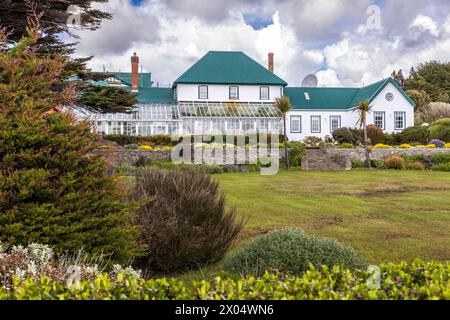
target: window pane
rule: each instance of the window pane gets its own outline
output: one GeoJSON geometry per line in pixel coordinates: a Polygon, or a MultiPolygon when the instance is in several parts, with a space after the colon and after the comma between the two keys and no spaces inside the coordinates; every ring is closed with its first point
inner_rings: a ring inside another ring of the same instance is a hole
{"type": "Polygon", "coordinates": [[[321,117],[319,116],[311,116],[311,132],[314,133],[320,133],[321,131],[321,117]]]}
{"type": "Polygon", "coordinates": [[[199,99],[208,99],[208,86],[207,86],[201,85],[203,86],[199,86],[199,99]]]}
{"type": "Polygon", "coordinates": [[[405,128],[405,123],[406,113],[404,112],[396,112],[394,113],[395,125],[395,130],[401,130],[405,128]]]}
{"type": "Polygon", "coordinates": [[[237,86],[230,86],[229,89],[229,99],[238,99],[239,97],[239,90],[237,86]]]}
{"type": "Polygon", "coordinates": [[[261,86],[263,87],[260,87],[260,100],[269,100],[269,87],[265,86],[261,86]]]}
{"type": "Polygon", "coordinates": [[[301,131],[301,116],[291,116],[290,121],[290,131],[294,133],[300,133],[301,131]]]}
{"type": "Polygon", "coordinates": [[[339,116],[331,116],[330,119],[330,127],[331,133],[340,128],[341,126],[341,117],[339,116]]]}
{"type": "Polygon", "coordinates": [[[385,113],[383,112],[374,112],[374,124],[380,128],[384,130],[385,128],[385,113]]]}

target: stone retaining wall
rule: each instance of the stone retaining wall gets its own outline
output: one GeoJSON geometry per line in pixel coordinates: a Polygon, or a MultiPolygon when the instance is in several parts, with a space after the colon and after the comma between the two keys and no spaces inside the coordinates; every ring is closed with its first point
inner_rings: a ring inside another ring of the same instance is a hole
{"type": "MultiPolygon", "coordinates": [[[[373,149],[372,147],[370,154],[371,160],[382,160],[389,156],[396,155],[400,155],[405,154],[409,156],[414,155],[428,155],[440,153],[450,153],[450,149],[441,149],[437,148],[435,149],[428,148],[420,149],[422,148],[400,149],[393,148],[391,149],[373,149]]],[[[347,156],[354,160],[361,160],[365,161],[365,152],[363,148],[350,149],[330,148],[326,148],[326,152],[331,155],[338,155],[347,156]]]]}

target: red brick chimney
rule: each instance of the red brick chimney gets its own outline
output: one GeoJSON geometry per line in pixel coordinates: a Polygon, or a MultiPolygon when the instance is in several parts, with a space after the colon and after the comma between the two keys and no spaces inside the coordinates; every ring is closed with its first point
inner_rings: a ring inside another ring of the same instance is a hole
{"type": "Polygon", "coordinates": [[[132,68],[132,92],[138,92],[139,86],[139,57],[138,57],[135,52],[134,54],[131,58],[132,68]]]}
{"type": "Polygon", "coordinates": [[[269,53],[268,56],[268,67],[269,71],[273,73],[274,71],[274,53],[269,53]]]}

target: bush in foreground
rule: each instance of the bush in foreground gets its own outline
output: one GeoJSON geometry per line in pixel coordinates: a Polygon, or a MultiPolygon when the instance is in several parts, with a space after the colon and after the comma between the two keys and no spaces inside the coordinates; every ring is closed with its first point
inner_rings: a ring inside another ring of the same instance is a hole
{"type": "Polygon", "coordinates": [[[117,275],[111,276],[104,274],[100,275],[93,281],[85,279],[72,285],[51,280],[48,276],[38,279],[16,280],[12,289],[7,291],[0,289],[0,300],[8,299],[89,300],[95,299],[100,300],[201,300],[278,300],[285,299],[308,300],[316,299],[343,300],[355,299],[362,300],[450,299],[450,263],[426,262],[416,260],[411,263],[387,264],[380,265],[380,282],[377,288],[373,271],[353,271],[340,267],[327,268],[329,267],[310,268],[301,276],[267,273],[260,277],[250,277],[240,278],[220,276],[211,281],[201,281],[186,284],[178,279],[166,279],[144,280],[122,270],[117,275]]]}
{"type": "Polygon", "coordinates": [[[139,213],[138,222],[142,227],[142,242],[149,245],[147,254],[137,260],[138,266],[151,272],[168,274],[198,268],[209,263],[213,263],[223,258],[228,249],[244,225],[243,220],[237,220],[234,208],[226,209],[225,195],[219,191],[218,183],[202,171],[190,168],[186,169],[163,170],[155,168],[149,168],[140,172],[137,176],[134,192],[134,198],[142,203],[139,213]]]}
{"type": "Polygon", "coordinates": [[[405,159],[399,156],[392,156],[383,160],[383,164],[386,169],[396,169],[398,170],[405,169],[407,163],[406,163],[405,159]]]}
{"type": "Polygon", "coordinates": [[[224,271],[234,274],[247,275],[262,275],[267,270],[277,270],[286,273],[299,275],[309,269],[310,264],[315,266],[324,265],[331,267],[334,265],[342,265],[349,269],[366,268],[366,262],[360,257],[349,247],[344,245],[333,239],[321,238],[305,234],[303,231],[295,229],[285,229],[273,231],[257,239],[247,246],[240,249],[233,255],[224,262],[224,271]]]}

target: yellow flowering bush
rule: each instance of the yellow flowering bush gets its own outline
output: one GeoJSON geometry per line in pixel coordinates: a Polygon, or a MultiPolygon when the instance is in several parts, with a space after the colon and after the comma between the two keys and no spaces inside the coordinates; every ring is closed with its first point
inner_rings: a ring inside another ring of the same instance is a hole
{"type": "Polygon", "coordinates": [[[425,146],[427,147],[425,148],[437,148],[436,144],[429,144],[425,146]]]}
{"type": "Polygon", "coordinates": [[[153,148],[151,146],[147,145],[142,145],[137,149],[142,150],[153,150],[153,148]]]}
{"type": "Polygon", "coordinates": [[[392,147],[388,145],[380,143],[378,144],[377,144],[372,148],[379,149],[391,149],[392,147]]]}
{"type": "Polygon", "coordinates": [[[444,146],[444,148],[450,148],[450,143],[446,143],[444,146]]]}
{"type": "Polygon", "coordinates": [[[403,144],[398,147],[401,149],[408,149],[412,148],[412,146],[408,144],[403,144]]]}

